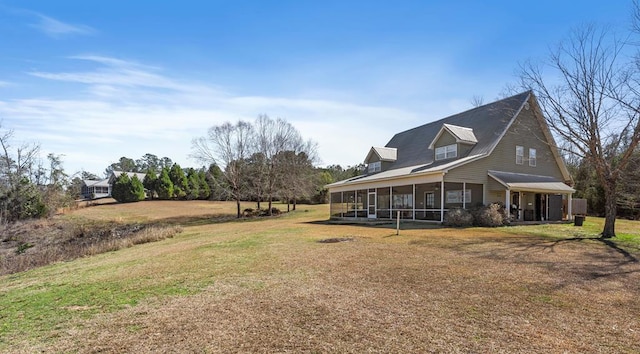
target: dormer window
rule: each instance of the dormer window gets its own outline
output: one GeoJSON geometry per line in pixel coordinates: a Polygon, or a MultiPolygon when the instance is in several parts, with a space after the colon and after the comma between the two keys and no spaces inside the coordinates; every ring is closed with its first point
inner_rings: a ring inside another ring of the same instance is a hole
{"type": "Polygon", "coordinates": [[[380,172],[382,169],[382,162],[385,162],[387,165],[396,161],[397,159],[397,149],[388,147],[372,147],[369,152],[364,162],[367,166],[367,172],[370,173],[380,172]]]}
{"type": "Polygon", "coordinates": [[[435,151],[435,161],[453,158],[457,158],[457,144],[453,144],[449,145],[440,147],[437,147],[435,151]]]}
{"type": "Polygon", "coordinates": [[[379,161],[375,161],[377,162],[373,162],[369,163],[368,168],[368,172],[371,173],[377,172],[381,171],[381,162],[379,161]]]}

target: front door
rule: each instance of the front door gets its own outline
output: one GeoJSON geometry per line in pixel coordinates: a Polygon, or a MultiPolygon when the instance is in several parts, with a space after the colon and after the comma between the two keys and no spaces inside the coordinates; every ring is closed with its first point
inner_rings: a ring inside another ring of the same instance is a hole
{"type": "Polygon", "coordinates": [[[376,218],[376,192],[369,192],[368,195],[368,218],[376,218]]]}

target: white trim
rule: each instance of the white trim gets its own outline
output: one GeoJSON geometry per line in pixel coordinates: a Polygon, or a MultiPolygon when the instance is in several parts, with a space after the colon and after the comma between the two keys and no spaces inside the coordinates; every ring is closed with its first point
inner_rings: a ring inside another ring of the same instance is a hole
{"type": "Polygon", "coordinates": [[[441,206],[440,214],[440,222],[444,222],[444,207],[445,203],[444,194],[445,185],[444,180],[444,175],[441,182],[441,198],[440,202],[441,206]]]}
{"type": "Polygon", "coordinates": [[[445,130],[452,136],[455,138],[457,144],[462,144],[473,145],[477,143],[477,138],[476,138],[472,128],[465,127],[461,126],[457,126],[452,124],[444,123],[428,147],[428,149],[434,149],[436,141],[440,139],[443,134],[445,130]],[[463,129],[470,131],[474,137],[475,141],[465,140],[461,139],[458,135],[453,132],[452,127],[463,129]]]}
{"type": "Polygon", "coordinates": [[[374,189],[374,193],[367,190],[367,217],[370,218],[377,218],[377,190],[374,189]],[[371,199],[371,195],[373,195],[373,201],[374,213],[370,215],[371,199]]]}
{"type": "Polygon", "coordinates": [[[373,161],[375,162],[370,162],[367,167],[368,173],[371,173],[380,172],[381,170],[382,165],[380,164],[383,162],[379,161],[373,161]]]}
{"type": "Polygon", "coordinates": [[[395,148],[383,147],[376,147],[372,146],[367,155],[364,162],[366,164],[368,164],[372,156],[372,153],[375,153],[379,161],[383,161],[392,162],[397,160],[397,149],[395,148]],[[395,156],[396,157],[390,158],[382,158],[378,149],[383,149],[387,150],[392,151],[395,156]]]}
{"type": "Polygon", "coordinates": [[[509,189],[506,189],[505,192],[505,209],[507,213],[507,214],[510,218],[510,202],[511,194],[509,189]]]}
{"type": "MultiPolygon", "coordinates": [[[[463,182],[463,186],[462,199],[463,209],[466,209],[466,195],[467,191],[466,186],[466,182],[463,182]]],[[[470,195],[471,194],[471,190],[469,190],[470,195]]]]}
{"type": "Polygon", "coordinates": [[[413,185],[413,190],[412,194],[413,202],[412,204],[413,208],[412,212],[413,216],[412,219],[415,220],[416,208],[416,188],[415,182],[413,185]]]}
{"type": "Polygon", "coordinates": [[[515,150],[515,161],[516,165],[523,165],[524,163],[524,146],[520,145],[516,145],[515,150]],[[519,149],[521,150],[521,154],[519,154],[519,149]],[[520,156],[520,162],[518,159],[520,156]]]}
{"type": "Polygon", "coordinates": [[[390,218],[393,219],[392,210],[393,201],[392,198],[392,187],[389,187],[389,200],[388,209],[390,214],[390,218]]]}
{"type": "Polygon", "coordinates": [[[435,160],[435,161],[439,161],[444,160],[457,158],[458,156],[458,145],[456,144],[451,144],[443,146],[442,146],[435,148],[434,156],[435,160]],[[443,157],[438,158],[438,155],[443,155],[443,157]],[[451,152],[453,156],[448,156],[451,152]]]}
{"type": "Polygon", "coordinates": [[[530,168],[531,167],[536,167],[537,165],[537,149],[535,148],[529,148],[529,156],[528,160],[530,168]],[[532,150],[533,152],[534,157],[532,159],[532,150]],[[533,160],[533,164],[532,162],[533,160]]]}
{"type": "Polygon", "coordinates": [[[436,173],[417,175],[409,175],[401,177],[389,178],[372,180],[360,183],[349,183],[337,186],[328,186],[330,192],[347,191],[356,189],[379,188],[401,186],[415,184],[433,183],[438,182],[442,179],[444,174],[440,172],[436,173]]]}

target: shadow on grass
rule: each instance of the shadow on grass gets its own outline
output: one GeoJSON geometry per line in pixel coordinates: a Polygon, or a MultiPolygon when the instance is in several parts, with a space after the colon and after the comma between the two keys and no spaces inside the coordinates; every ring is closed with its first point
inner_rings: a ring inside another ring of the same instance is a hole
{"type": "Polygon", "coordinates": [[[564,242],[579,241],[589,240],[592,241],[597,241],[602,243],[607,246],[612,250],[618,253],[624,257],[629,263],[638,263],[638,258],[626,250],[617,245],[613,240],[599,237],[595,238],[589,237],[574,237],[565,239],[557,240],[552,243],[556,244],[562,243],[564,242]]]}
{"type": "Polygon", "coordinates": [[[556,279],[550,287],[557,289],[587,281],[592,281],[605,279],[624,282],[625,286],[636,287],[640,273],[640,262],[635,251],[623,248],[613,240],[596,237],[574,237],[559,239],[553,239],[537,236],[506,236],[467,238],[457,243],[453,242],[442,247],[454,250],[462,255],[468,255],[496,261],[502,263],[507,267],[519,264],[539,267],[541,274],[549,274],[556,279]],[[595,247],[598,243],[606,248],[595,247]]]}
{"type": "Polygon", "coordinates": [[[243,217],[239,218],[234,214],[207,214],[192,216],[177,216],[151,220],[146,224],[161,225],[174,225],[186,227],[189,226],[197,226],[227,223],[252,222],[271,220],[271,219],[281,217],[287,213],[283,213],[278,215],[268,216],[243,217]]]}
{"type": "MultiPolygon", "coordinates": [[[[312,221],[304,222],[305,224],[333,226],[353,226],[367,228],[389,229],[396,230],[396,222],[389,220],[365,222],[351,221],[316,220],[318,221],[312,221]]],[[[425,230],[440,229],[445,228],[440,225],[428,223],[406,221],[400,223],[400,231],[405,230],[419,230],[423,229],[425,230]]]]}

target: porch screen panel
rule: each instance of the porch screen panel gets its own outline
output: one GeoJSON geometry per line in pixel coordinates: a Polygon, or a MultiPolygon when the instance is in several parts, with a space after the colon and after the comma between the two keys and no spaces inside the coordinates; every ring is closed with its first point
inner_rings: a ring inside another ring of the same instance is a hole
{"type": "Polygon", "coordinates": [[[389,195],[390,189],[388,188],[377,188],[377,207],[376,211],[377,215],[377,218],[390,218],[390,193],[389,195]]]}
{"type": "Polygon", "coordinates": [[[414,199],[416,214],[415,216],[416,220],[440,221],[440,183],[429,183],[427,184],[416,184],[415,194],[414,199]]]}
{"type": "Polygon", "coordinates": [[[395,213],[399,210],[402,219],[413,219],[413,205],[414,201],[413,190],[413,185],[408,185],[406,186],[393,187],[392,194],[392,207],[394,214],[392,217],[396,217],[395,213]]]}
{"type": "Polygon", "coordinates": [[[463,206],[462,195],[463,183],[458,183],[446,182],[445,185],[444,201],[445,209],[456,208],[460,208],[463,206]]]}
{"type": "Polygon", "coordinates": [[[367,213],[367,205],[368,191],[369,190],[366,189],[362,190],[358,190],[357,192],[356,209],[356,216],[358,217],[365,218],[368,216],[367,213]]]}
{"type": "Polygon", "coordinates": [[[355,217],[356,213],[356,191],[349,191],[347,192],[343,192],[343,204],[345,209],[343,215],[345,217],[355,217]]]}
{"type": "Polygon", "coordinates": [[[467,201],[467,208],[483,205],[483,185],[479,184],[467,183],[466,185],[466,189],[471,191],[471,201],[467,201]]]}
{"type": "Polygon", "coordinates": [[[333,217],[342,217],[343,209],[342,199],[342,195],[341,191],[336,193],[331,193],[330,200],[330,215],[333,217]]]}

